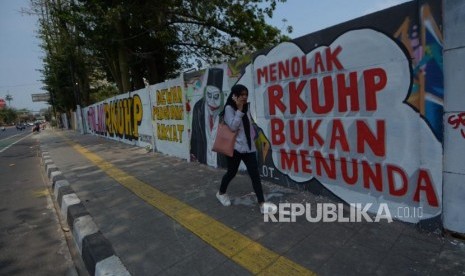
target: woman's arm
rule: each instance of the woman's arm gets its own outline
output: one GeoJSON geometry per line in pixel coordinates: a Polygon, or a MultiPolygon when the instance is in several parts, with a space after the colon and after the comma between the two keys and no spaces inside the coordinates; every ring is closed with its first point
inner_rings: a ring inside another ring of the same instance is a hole
{"type": "Polygon", "coordinates": [[[232,131],[237,131],[242,121],[242,117],[244,116],[244,113],[238,110],[234,110],[230,105],[228,105],[225,107],[225,111],[224,120],[225,122],[229,127],[232,131]]]}

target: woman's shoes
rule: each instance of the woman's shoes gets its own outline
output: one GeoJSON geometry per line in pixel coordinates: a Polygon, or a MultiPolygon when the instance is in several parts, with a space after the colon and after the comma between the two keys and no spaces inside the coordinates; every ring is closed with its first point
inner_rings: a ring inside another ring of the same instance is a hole
{"type": "Polygon", "coordinates": [[[277,213],[278,208],[277,207],[276,205],[270,202],[265,202],[260,206],[260,210],[262,214],[269,214],[267,213],[273,214],[277,213]]]}
{"type": "Polygon", "coordinates": [[[218,192],[217,191],[216,196],[217,198],[223,206],[230,206],[231,204],[231,202],[228,195],[225,193],[226,194],[221,194],[218,192]]]}
{"type": "MultiPolygon", "coordinates": [[[[276,214],[278,209],[276,205],[270,202],[264,202],[264,203],[260,205],[260,212],[263,214],[276,214]]],[[[226,194],[221,194],[218,192],[217,191],[216,196],[220,203],[224,206],[230,206],[231,204],[231,202],[229,196],[225,193],[226,194]]]]}

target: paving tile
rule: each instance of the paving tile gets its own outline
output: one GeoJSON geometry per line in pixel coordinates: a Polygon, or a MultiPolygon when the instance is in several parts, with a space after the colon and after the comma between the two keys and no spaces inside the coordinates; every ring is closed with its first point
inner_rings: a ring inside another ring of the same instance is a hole
{"type": "Polygon", "coordinates": [[[244,276],[253,275],[252,273],[230,260],[227,260],[205,275],[212,276],[223,275],[240,276],[244,276]]]}
{"type": "Polygon", "coordinates": [[[402,256],[412,260],[416,260],[426,262],[430,262],[435,260],[438,256],[441,248],[440,244],[435,243],[414,237],[403,235],[401,235],[394,245],[390,250],[390,254],[402,256]]]}
{"type": "Polygon", "coordinates": [[[280,227],[274,229],[268,234],[259,239],[258,242],[268,248],[279,254],[283,254],[288,251],[294,246],[303,241],[310,233],[309,229],[306,228],[297,224],[287,223],[289,224],[281,224],[280,227]]]}
{"type": "Polygon", "coordinates": [[[456,247],[453,249],[449,249],[443,248],[439,255],[433,263],[433,267],[430,275],[465,275],[465,260],[463,256],[465,256],[465,246],[461,248],[456,247]]]}
{"type": "Polygon", "coordinates": [[[295,262],[315,272],[317,272],[339,249],[321,239],[316,239],[310,236],[305,239],[301,241],[290,249],[284,255],[295,262]]]}
{"type": "Polygon", "coordinates": [[[384,259],[379,267],[375,270],[375,275],[419,275],[417,276],[430,275],[432,264],[419,260],[414,260],[400,255],[392,254],[388,254],[384,259]]]}
{"type": "Polygon", "coordinates": [[[277,222],[265,222],[258,220],[257,221],[253,220],[246,223],[237,228],[236,230],[241,233],[253,240],[257,240],[275,231],[281,226],[281,223],[277,222]]]}
{"type": "Polygon", "coordinates": [[[337,223],[321,223],[321,225],[314,230],[310,238],[314,240],[325,240],[328,244],[336,247],[340,247],[347,243],[348,241],[358,233],[356,229],[351,229],[343,226],[337,223]]]}
{"type": "Polygon", "coordinates": [[[224,266],[224,262],[228,260],[226,257],[214,249],[210,247],[203,247],[196,250],[195,254],[190,255],[180,262],[175,264],[171,267],[161,273],[160,275],[206,275],[216,269],[221,270],[224,266]]]}
{"type": "Polygon", "coordinates": [[[375,223],[368,223],[361,227],[361,228],[355,235],[351,237],[348,243],[352,245],[355,244],[362,244],[366,247],[370,249],[381,250],[388,250],[393,247],[395,243],[400,236],[402,232],[394,230],[385,226],[380,225],[375,223]]]}
{"type": "Polygon", "coordinates": [[[366,248],[360,245],[352,245],[341,248],[317,271],[323,275],[370,275],[374,273],[387,253],[383,254],[378,251],[366,248]]]}

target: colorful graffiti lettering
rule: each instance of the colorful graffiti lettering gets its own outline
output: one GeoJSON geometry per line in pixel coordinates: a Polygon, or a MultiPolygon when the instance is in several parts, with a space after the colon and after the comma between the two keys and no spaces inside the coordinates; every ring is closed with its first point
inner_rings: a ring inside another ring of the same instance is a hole
{"type": "Polygon", "coordinates": [[[160,140],[182,143],[182,139],[184,130],[184,110],[182,90],[181,86],[174,86],[166,89],[161,89],[156,91],[156,105],[152,107],[152,120],[157,121],[168,121],[173,120],[182,121],[182,124],[161,123],[157,122],[156,126],[157,130],[157,138],[160,140]]]}
{"type": "Polygon", "coordinates": [[[287,92],[281,84],[270,85],[267,90],[270,115],[275,115],[277,109],[286,114],[294,115],[298,112],[308,115],[312,114],[316,114],[320,115],[328,113],[337,108],[337,112],[356,111],[374,111],[377,107],[376,94],[383,89],[386,84],[386,74],[382,68],[375,68],[363,71],[360,75],[356,72],[341,73],[334,76],[327,76],[323,77],[321,83],[318,78],[312,78],[308,80],[294,81],[287,82],[287,92]],[[365,105],[360,107],[359,85],[358,80],[363,81],[365,90],[364,101],[365,105]],[[288,94],[287,102],[289,106],[288,112],[283,100],[284,94],[288,94]],[[305,99],[309,100],[307,104],[301,97],[303,91],[305,99]],[[346,78],[350,79],[350,84],[346,86],[346,78]],[[309,85],[310,89],[304,91],[304,88],[309,85]],[[339,104],[335,106],[335,98],[339,104]]]}
{"type": "Polygon", "coordinates": [[[90,107],[87,113],[87,118],[88,126],[92,132],[101,135],[105,135],[107,134],[105,124],[105,117],[104,106],[103,104],[99,104],[94,107],[90,107]]]}
{"type": "Polygon", "coordinates": [[[143,114],[143,110],[141,98],[137,94],[132,97],[113,101],[104,104],[105,119],[105,123],[106,129],[109,134],[110,135],[128,139],[129,140],[138,139],[139,135],[138,127],[140,126],[142,120],[143,114]]]}
{"type": "Polygon", "coordinates": [[[262,82],[263,79],[265,83],[279,81],[291,77],[295,78],[308,75],[322,73],[330,72],[334,70],[340,70],[344,69],[337,56],[342,51],[342,47],[340,46],[333,48],[326,48],[324,51],[315,53],[314,58],[308,61],[306,56],[298,57],[294,57],[265,66],[256,70],[257,80],[259,86],[262,82]]]}

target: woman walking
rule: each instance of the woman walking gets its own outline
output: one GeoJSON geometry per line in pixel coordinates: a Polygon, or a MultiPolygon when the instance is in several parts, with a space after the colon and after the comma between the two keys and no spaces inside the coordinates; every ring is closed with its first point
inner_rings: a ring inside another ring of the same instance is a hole
{"type": "Polygon", "coordinates": [[[216,195],[219,201],[225,206],[229,206],[231,203],[226,191],[229,184],[236,174],[238,170],[241,160],[246,165],[247,171],[252,181],[253,188],[259,204],[261,213],[276,213],[277,209],[276,204],[265,202],[263,192],[256,156],[256,148],[251,136],[252,131],[251,117],[247,101],[248,97],[248,89],[243,85],[237,84],[232,87],[231,92],[226,102],[224,109],[219,115],[224,117],[224,121],[229,127],[233,131],[237,132],[233,157],[227,157],[227,173],[223,176],[220,188],[216,195]]]}

